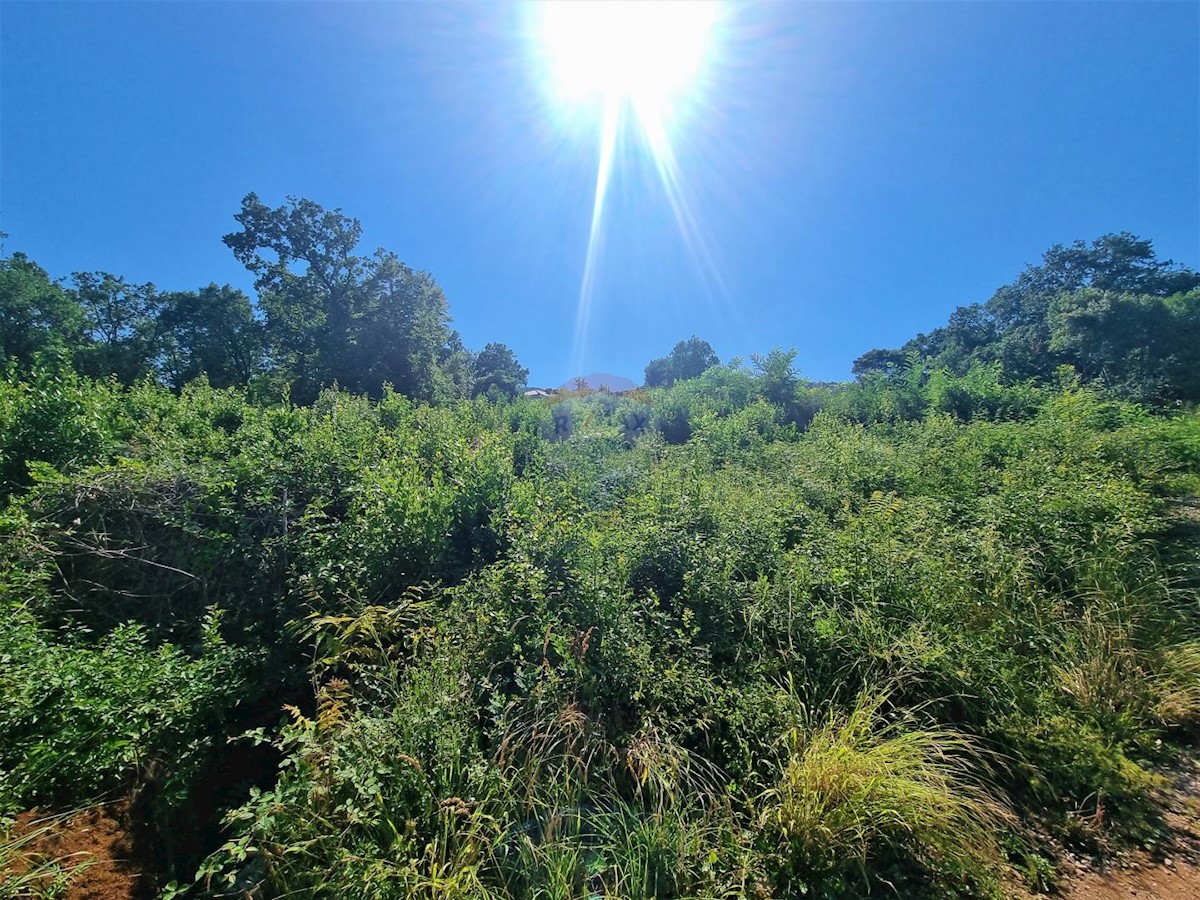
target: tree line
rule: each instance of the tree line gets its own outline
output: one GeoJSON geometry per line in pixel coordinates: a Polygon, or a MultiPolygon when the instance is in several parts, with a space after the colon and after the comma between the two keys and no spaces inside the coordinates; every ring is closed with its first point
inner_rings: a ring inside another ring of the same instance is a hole
{"type": "Polygon", "coordinates": [[[516,396],[524,386],[529,372],[503,343],[489,343],[479,353],[468,350],[452,326],[445,294],[430,273],[411,269],[389,250],[360,254],[361,224],[338,210],[327,210],[310,200],[293,198],[273,209],[249,193],[235,218],[241,229],[224,236],[224,242],[254,276],[257,304],[235,287],[214,284],[192,291],[165,291],[106,272],[77,272],[64,282],[55,281],[37,263],[18,251],[0,260],[0,366],[30,367],[38,361],[67,360],[82,374],[131,384],[151,376],[176,390],[203,374],[214,387],[255,384],[287,389],[295,402],[310,403],[323,387],[337,384],[348,390],[378,396],[385,385],[416,399],[433,402],[484,394],[516,396]]]}
{"type": "MultiPolygon", "coordinates": [[[[411,268],[390,251],[360,252],[361,224],[354,218],[294,196],[274,209],[250,193],[234,218],[240,227],[222,240],[255,278],[256,301],[234,287],[214,283],[194,291],[165,291],[106,272],[77,272],[61,283],[21,252],[0,259],[0,365],[27,369],[38,361],[68,361],[80,374],[131,383],[151,377],[175,390],[203,375],[215,387],[251,385],[307,405],[328,385],[379,397],[386,386],[413,399],[435,403],[482,395],[515,398],[525,388],[529,372],[506,344],[490,342],[478,353],[467,349],[452,324],[446,296],[431,274],[411,268]]],[[[957,307],[946,324],[892,349],[872,349],[855,359],[852,370],[860,386],[922,384],[939,373],[958,378],[986,369],[1003,383],[1054,384],[1065,365],[1083,382],[1139,403],[1162,405],[1200,400],[1200,272],[1157,258],[1151,241],[1124,232],[1053,247],[985,302],[957,307]]],[[[710,343],[693,335],[645,366],[645,387],[660,388],[697,378],[721,362],[710,343]]],[[[803,422],[807,403],[796,398],[795,352],[778,351],[751,358],[776,406],[790,407],[789,420],[803,422]]]]}
{"type": "Polygon", "coordinates": [[[1159,260],[1150,241],[1124,232],[1050,248],[1039,265],[1030,265],[1011,283],[1001,287],[986,302],[957,307],[945,325],[915,337],[897,349],[872,349],[855,360],[852,371],[860,378],[904,378],[912,365],[962,375],[977,366],[999,366],[1007,380],[1053,381],[1060,366],[1071,366],[1082,380],[1137,402],[1159,404],[1200,400],[1200,273],[1169,261],[1159,260]]]}
{"type": "MultiPolygon", "coordinates": [[[[1200,273],[1169,260],[1158,260],[1151,241],[1123,232],[1049,248],[1040,264],[1028,266],[1014,281],[997,289],[989,301],[958,307],[945,325],[916,336],[897,349],[871,349],[853,361],[854,383],[819,386],[803,381],[794,367],[796,352],[779,350],[751,357],[760,395],[781,411],[782,421],[803,426],[820,407],[855,421],[916,420],[932,410],[967,420],[977,415],[1002,418],[1028,410],[1035,389],[1060,387],[1066,378],[1123,399],[1159,408],[1200,401],[1200,273]]],[[[704,376],[721,365],[711,344],[693,335],[645,367],[645,384],[651,388],[667,388],[706,377],[711,383],[722,379],[704,376]]],[[[691,430],[681,425],[666,430],[685,441],[691,430]]],[[[682,423],[688,408],[675,417],[682,423]]]]}

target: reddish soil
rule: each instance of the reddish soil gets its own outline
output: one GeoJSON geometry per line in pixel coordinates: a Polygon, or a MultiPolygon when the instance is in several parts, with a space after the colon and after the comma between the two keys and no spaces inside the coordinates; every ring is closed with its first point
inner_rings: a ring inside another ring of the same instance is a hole
{"type": "MultiPolygon", "coordinates": [[[[1200,764],[1193,762],[1163,773],[1168,778],[1168,785],[1161,796],[1167,833],[1164,839],[1147,849],[1130,852],[1119,852],[1102,864],[1083,857],[1067,857],[1061,866],[1057,894],[1066,900],[1124,900],[1129,897],[1144,900],[1200,900],[1200,764]]],[[[1034,896],[1018,889],[1017,897],[1028,898],[1034,896]]]]}
{"type": "MultiPolygon", "coordinates": [[[[126,816],[125,804],[109,804],[90,808],[70,816],[50,816],[34,811],[20,814],[10,836],[14,840],[31,837],[19,850],[14,864],[0,874],[0,887],[9,878],[18,878],[46,863],[56,861],[60,871],[66,870],[70,875],[65,897],[69,900],[138,900],[153,895],[154,881],[139,873],[139,867],[131,861],[132,853],[131,840],[124,823],[126,816]]],[[[51,886],[47,880],[42,886],[51,886]]]]}
{"type": "Polygon", "coordinates": [[[1195,900],[1200,897],[1200,871],[1193,865],[1171,867],[1157,866],[1130,871],[1125,870],[1103,874],[1092,874],[1078,882],[1064,895],[1072,900],[1115,900],[1133,897],[1149,900],[1195,900]]]}

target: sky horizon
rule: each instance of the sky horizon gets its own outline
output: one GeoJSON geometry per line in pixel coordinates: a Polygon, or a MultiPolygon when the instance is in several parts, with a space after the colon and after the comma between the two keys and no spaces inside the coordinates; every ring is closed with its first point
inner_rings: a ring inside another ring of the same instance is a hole
{"type": "Polygon", "coordinates": [[[253,280],[222,243],[247,192],[276,207],[292,194],[341,210],[363,223],[362,254],[384,246],[443,285],[456,327],[470,348],[503,341],[530,370],[530,385],[555,386],[581,374],[603,371],[641,382],[644,365],[693,333],[709,341],[723,360],[795,347],[801,375],[816,380],[845,380],[854,358],[873,347],[893,347],[944,322],[955,306],[985,300],[1052,245],[1126,230],[1153,241],[1160,258],[1200,268],[1200,2],[721,4],[707,59],[689,96],[669,117],[670,174],[631,115],[615,130],[602,225],[593,224],[604,124],[594,104],[568,102],[555,94],[530,23],[537,10],[526,4],[0,3],[0,226],[7,251],[23,251],[57,277],[97,268],[173,291],[227,282],[253,295],[253,280]]]}

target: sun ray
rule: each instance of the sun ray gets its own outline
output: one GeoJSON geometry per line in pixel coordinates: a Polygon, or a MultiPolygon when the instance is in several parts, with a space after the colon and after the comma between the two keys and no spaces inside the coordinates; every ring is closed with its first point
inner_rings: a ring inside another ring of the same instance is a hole
{"type": "Polygon", "coordinates": [[[719,268],[716,264],[716,257],[696,219],[681,183],[681,171],[663,117],[659,111],[644,103],[634,103],[634,112],[650,150],[652,159],[686,250],[694,266],[715,285],[721,295],[728,295],[728,291],[719,268]]]}
{"type": "Polygon", "coordinates": [[[637,127],[648,150],[688,258],[707,283],[715,286],[719,295],[729,297],[716,260],[686,196],[668,125],[699,89],[718,20],[719,5],[713,0],[677,0],[673,2],[633,2],[629,0],[579,0],[542,5],[534,30],[553,94],[573,107],[598,105],[601,119],[597,165],[590,225],[577,304],[571,363],[573,369],[582,371],[604,244],[605,215],[617,143],[626,121],[637,127]]]}
{"type": "Polygon", "coordinates": [[[608,96],[605,101],[601,130],[600,147],[590,229],[577,309],[572,358],[572,371],[581,371],[583,362],[598,260],[602,245],[602,225],[604,208],[621,119],[622,102],[620,97],[608,96]]]}

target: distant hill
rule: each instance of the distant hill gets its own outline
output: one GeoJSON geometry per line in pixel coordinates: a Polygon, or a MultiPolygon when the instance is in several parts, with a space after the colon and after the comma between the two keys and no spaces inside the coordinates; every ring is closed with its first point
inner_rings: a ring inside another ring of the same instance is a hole
{"type": "Polygon", "coordinates": [[[580,386],[581,381],[586,388],[592,390],[606,390],[612,393],[622,393],[634,390],[637,386],[633,381],[623,376],[601,373],[597,373],[570,379],[562,385],[561,390],[577,390],[580,386]]]}

